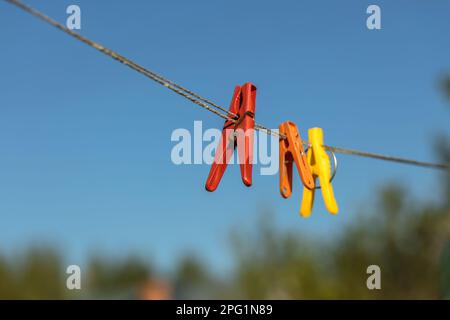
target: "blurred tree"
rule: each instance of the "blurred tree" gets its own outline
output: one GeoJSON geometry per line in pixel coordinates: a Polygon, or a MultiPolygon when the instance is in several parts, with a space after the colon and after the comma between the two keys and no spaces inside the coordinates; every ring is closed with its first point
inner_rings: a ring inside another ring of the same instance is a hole
{"type": "Polygon", "coordinates": [[[55,250],[44,248],[35,248],[29,250],[23,258],[23,260],[19,266],[17,266],[17,273],[16,277],[19,285],[22,289],[21,293],[25,299],[58,299],[63,298],[65,289],[65,280],[64,273],[65,269],[61,259],[55,250]]]}
{"type": "MultiPolygon", "coordinates": [[[[66,267],[61,256],[58,251],[50,247],[32,247],[21,255],[5,258],[0,257],[0,299],[55,299],[82,298],[134,298],[136,290],[150,278],[152,274],[149,265],[142,260],[135,257],[130,257],[122,260],[93,257],[88,264],[86,274],[88,279],[83,283],[81,292],[76,290],[71,291],[66,288],[66,267]]],[[[81,275],[84,277],[84,270],[81,275]]]]}
{"type": "Polygon", "coordinates": [[[256,230],[250,232],[242,231],[234,232],[231,237],[235,254],[236,264],[233,298],[256,299],[285,299],[322,298],[331,297],[327,284],[328,275],[325,271],[326,263],[320,258],[325,256],[323,251],[313,249],[321,246],[316,244],[312,247],[306,240],[291,232],[279,232],[274,226],[273,218],[267,214],[264,214],[258,224],[256,230]]]}
{"type": "MultiPolygon", "coordinates": [[[[442,297],[446,299],[450,299],[450,236],[447,241],[447,244],[442,251],[441,268],[441,290],[442,297]]],[[[440,137],[436,145],[439,154],[442,162],[450,164],[450,144],[448,140],[444,137],[440,137]]],[[[448,213],[450,216],[450,174],[444,175],[443,176],[442,180],[445,187],[444,190],[443,197],[444,201],[442,206],[448,213]]],[[[446,76],[442,82],[442,86],[450,102],[450,76],[446,76]]]]}
{"type": "Polygon", "coordinates": [[[64,297],[65,286],[64,275],[64,271],[61,260],[56,250],[43,247],[33,247],[23,254],[10,259],[9,263],[5,258],[0,259],[0,298],[5,299],[60,299],[64,297]]]}
{"type": "Polygon", "coordinates": [[[449,240],[443,251],[441,265],[442,270],[441,275],[441,292],[442,298],[446,299],[450,299],[450,238],[449,240]]]}
{"type": "Polygon", "coordinates": [[[133,296],[140,285],[151,279],[152,274],[149,264],[137,257],[131,256],[122,261],[115,259],[109,259],[97,256],[91,258],[87,268],[87,282],[86,287],[90,295],[102,297],[108,297],[126,294],[133,296]]]}
{"type": "Polygon", "coordinates": [[[219,286],[223,287],[223,284],[219,284],[219,279],[210,274],[207,268],[203,263],[201,259],[194,254],[186,254],[179,262],[174,274],[175,298],[182,299],[207,299],[213,296],[219,295],[215,288],[219,286]]]}
{"type": "Polygon", "coordinates": [[[340,299],[406,299],[427,299],[440,297],[440,255],[445,242],[450,234],[450,217],[448,208],[420,204],[407,197],[407,192],[398,186],[388,186],[381,190],[376,211],[372,212],[367,208],[362,214],[366,218],[361,218],[344,232],[342,237],[333,240],[334,245],[318,244],[311,245],[305,240],[291,232],[280,232],[275,229],[273,221],[264,216],[255,233],[242,230],[233,236],[236,262],[233,297],[248,299],[286,298],[291,299],[329,298],[340,299]],[[368,290],[366,283],[367,277],[366,268],[373,264],[380,266],[382,274],[382,290],[368,290]]]}
{"type": "Polygon", "coordinates": [[[11,299],[20,298],[20,293],[17,288],[11,268],[6,258],[0,256],[0,299],[6,299],[10,298],[11,299]]]}
{"type": "Polygon", "coordinates": [[[446,76],[441,80],[442,90],[443,91],[445,95],[446,94],[448,99],[450,100],[450,76],[446,76]]]}

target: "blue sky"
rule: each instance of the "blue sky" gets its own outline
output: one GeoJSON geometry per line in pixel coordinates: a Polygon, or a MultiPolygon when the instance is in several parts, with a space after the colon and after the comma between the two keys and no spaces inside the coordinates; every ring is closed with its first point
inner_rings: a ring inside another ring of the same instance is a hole
{"type": "MultiPolygon", "coordinates": [[[[419,199],[437,198],[436,171],[341,155],[338,175],[333,183],[340,208],[339,216],[328,215],[318,196],[312,217],[307,220],[298,217],[301,195],[300,180],[296,177],[292,199],[283,200],[278,191],[278,176],[260,176],[256,165],[253,186],[246,189],[241,182],[237,166],[228,169],[216,193],[207,193],[203,187],[210,168],[206,165],[174,166],[170,160],[171,134],[175,128],[193,129],[194,120],[202,120],[204,128],[221,128],[223,121],[114,61],[8,4],[0,0],[0,36],[2,40],[0,71],[0,250],[11,253],[36,242],[45,241],[63,249],[70,263],[81,263],[90,252],[122,255],[131,252],[142,254],[167,270],[182,253],[195,251],[220,272],[229,265],[228,234],[231,227],[251,230],[262,208],[272,208],[279,227],[319,238],[333,237],[355,218],[359,207],[373,207],[376,189],[387,182],[398,182],[408,186],[419,199]]],[[[258,87],[256,118],[258,122],[274,128],[286,120],[295,121],[305,137],[309,127],[323,127],[326,144],[434,161],[433,140],[441,132],[450,134],[450,110],[438,87],[438,77],[450,72],[449,1],[233,1],[34,1],[29,3],[64,24],[68,4],[79,4],[82,11],[82,34],[195,91],[224,106],[228,105],[235,85],[250,81],[258,87]],[[366,7],[374,2],[382,9],[382,31],[369,31],[366,27],[366,7]]]]}

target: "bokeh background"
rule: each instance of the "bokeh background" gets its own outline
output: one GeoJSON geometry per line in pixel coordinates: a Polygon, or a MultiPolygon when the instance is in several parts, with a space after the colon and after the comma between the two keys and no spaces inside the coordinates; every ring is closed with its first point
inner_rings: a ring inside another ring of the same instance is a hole
{"type": "MultiPolygon", "coordinates": [[[[284,201],[278,193],[278,176],[260,176],[257,165],[252,189],[241,185],[238,166],[230,167],[216,193],[207,193],[203,186],[210,167],[206,165],[175,166],[170,159],[172,130],[179,128],[193,129],[193,120],[202,120],[204,128],[221,128],[221,120],[12,6],[0,0],[0,256],[0,298],[46,298],[259,298],[292,299],[325,298],[390,299],[411,298],[440,299],[450,297],[450,178],[448,173],[348,156],[339,156],[339,172],[333,184],[340,207],[339,216],[328,215],[318,196],[311,219],[298,217],[301,196],[300,179],[295,179],[293,198],[284,201]],[[82,266],[82,291],[70,291],[65,288],[66,267],[72,263],[82,266]],[[382,269],[382,290],[368,291],[366,268],[375,263],[382,269]]],[[[177,1],[25,1],[64,24],[67,5],[78,4],[83,12],[81,33],[227,107],[235,84],[251,81],[258,86],[256,121],[274,128],[287,119],[296,122],[305,137],[308,127],[321,126],[327,144],[433,161],[450,163],[450,52],[449,1],[376,1],[382,12],[382,30],[371,31],[366,28],[366,8],[373,2],[363,1],[177,1]]]]}

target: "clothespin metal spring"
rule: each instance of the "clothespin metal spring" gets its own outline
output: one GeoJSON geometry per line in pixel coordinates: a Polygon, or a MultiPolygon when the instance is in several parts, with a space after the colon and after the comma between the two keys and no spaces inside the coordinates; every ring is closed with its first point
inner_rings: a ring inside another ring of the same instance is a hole
{"type": "MultiPolygon", "coordinates": [[[[335,152],[334,152],[330,150],[326,150],[330,153],[332,160],[333,158],[333,170],[329,182],[330,180],[330,184],[331,183],[336,175],[338,167],[338,161],[335,152]]],[[[315,185],[314,189],[321,189],[321,186],[319,185],[315,185]]],[[[307,147],[305,150],[305,154],[307,153],[309,148],[307,147]]]]}

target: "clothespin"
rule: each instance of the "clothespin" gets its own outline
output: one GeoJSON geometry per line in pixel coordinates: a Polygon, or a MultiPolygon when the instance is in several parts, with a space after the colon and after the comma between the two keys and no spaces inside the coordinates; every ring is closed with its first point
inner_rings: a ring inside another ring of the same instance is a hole
{"type": "MultiPolygon", "coordinates": [[[[338,214],[338,206],[334,196],[333,188],[330,181],[331,177],[330,160],[323,146],[323,133],[321,128],[312,128],[308,130],[309,141],[311,145],[307,155],[308,162],[311,168],[314,179],[319,178],[321,188],[324,202],[327,209],[331,214],[338,214]]],[[[315,188],[312,189],[304,187],[303,196],[300,213],[303,217],[309,217],[312,211],[315,189],[315,188]]]]}
{"type": "Polygon", "coordinates": [[[256,95],[256,87],[251,83],[246,83],[242,86],[236,86],[229,109],[229,116],[235,120],[227,120],[224,124],[220,141],[216,150],[215,158],[205,185],[206,190],[212,192],[216,189],[224,173],[237,145],[242,181],[247,186],[251,186],[252,182],[253,141],[255,120],[254,122],[256,95]]]}
{"type": "Polygon", "coordinates": [[[279,143],[279,158],[280,178],[279,182],[281,195],[285,198],[289,198],[292,193],[292,183],[293,163],[295,163],[304,186],[309,189],[313,189],[315,185],[314,179],[308,163],[307,158],[297,126],[292,122],[283,122],[279,127],[279,134],[285,136],[285,139],[280,138],[279,143]]]}

